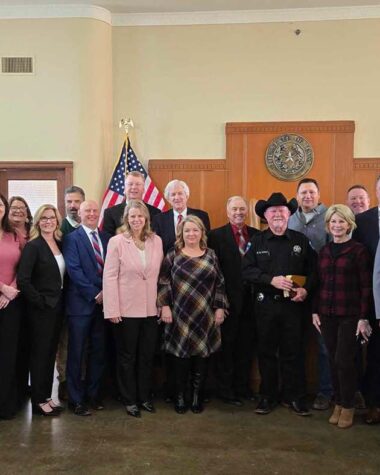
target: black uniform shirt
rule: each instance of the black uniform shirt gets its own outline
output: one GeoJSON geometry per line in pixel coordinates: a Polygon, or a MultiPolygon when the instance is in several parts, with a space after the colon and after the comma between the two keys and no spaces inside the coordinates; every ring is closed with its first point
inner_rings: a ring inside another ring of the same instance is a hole
{"type": "Polygon", "coordinates": [[[301,275],[306,276],[306,282],[304,288],[309,292],[315,287],[316,277],[316,254],[305,235],[297,231],[287,229],[283,236],[274,235],[271,230],[268,229],[263,232],[254,236],[251,240],[249,250],[244,256],[242,266],[243,280],[255,285],[255,290],[265,292],[277,293],[281,292],[270,284],[273,277],[283,275],[301,275]]]}

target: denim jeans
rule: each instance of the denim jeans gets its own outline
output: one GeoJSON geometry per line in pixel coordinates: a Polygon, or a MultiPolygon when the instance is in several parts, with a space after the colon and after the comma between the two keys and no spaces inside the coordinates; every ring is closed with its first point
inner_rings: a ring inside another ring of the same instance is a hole
{"type": "Polygon", "coordinates": [[[318,368],[319,378],[318,395],[322,395],[327,398],[331,399],[333,391],[332,384],[329,357],[328,351],[323,338],[321,334],[318,334],[318,368]]]}

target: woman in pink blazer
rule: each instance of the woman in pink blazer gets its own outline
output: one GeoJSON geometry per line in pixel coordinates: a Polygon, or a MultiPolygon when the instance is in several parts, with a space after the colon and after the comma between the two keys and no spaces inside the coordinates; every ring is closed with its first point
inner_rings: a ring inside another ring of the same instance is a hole
{"type": "Polygon", "coordinates": [[[103,277],[103,289],[104,311],[105,318],[110,320],[115,324],[114,329],[117,353],[117,377],[119,388],[127,413],[134,417],[141,417],[139,406],[149,412],[156,412],[151,400],[152,371],[154,354],[156,345],[158,327],[157,318],[157,285],[163,254],[161,238],[153,233],[150,228],[150,219],[148,209],[141,200],[130,200],[124,211],[123,222],[124,232],[112,238],[109,242],[103,277]]]}

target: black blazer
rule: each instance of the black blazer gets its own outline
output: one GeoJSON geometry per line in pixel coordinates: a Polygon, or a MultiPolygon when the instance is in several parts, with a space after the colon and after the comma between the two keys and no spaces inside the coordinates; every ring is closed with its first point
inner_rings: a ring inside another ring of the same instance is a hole
{"type": "MultiPolygon", "coordinates": [[[[57,262],[49,246],[43,237],[40,237],[28,242],[23,249],[19,263],[17,275],[17,281],[19,289],[26,299],[28,303],[41,309],[48,307],[54,308],[56,305],[61,295],[61,276],[57,262]]],[[[57,242],[59,249],[62,246],[57,242]]]]}
{"type": "MultiPolygon", "coordinates": [[[[164,255],[173,247],[176,239],[175,233],[174,218],[174,214],[172,208],[171,210],[155,215],[153,219],[152,227],[155,232],[161,237],[163,243],[163,247],[164,255]]],[[[206,228],[206,232],[210,232],[210,222],[208,214],[204,211],[199,209],[187,208],[187,215],[194,215],[201,219],[206,228]]]]}
{"type": "Polygon", "coordinates": [[[360,242],[366,246],[374,260],[379,240],[379,214],[378,207],[377,206],[355,216],[356,220],[357,228],[353,234],[353,239],[360,242]]]}
{"type": "MultiPolygon", "coordinates": [[[[243,284],[241,268],[242,264],[242,257],[235,239],[231,225],[229,223],[221,227],[210,231],[208,238],[208,246],[214,250],[217,256],[225,279],[226,291],[230,306],[230,316],[237,315],[241,313],[243,305],[243,296],[245,291],[249,292],[250,288],[245,289],[243,284]]],[[[261,231],[247,225],[248,234],[249,238],[261,231]]]]}
{"type": "MultiPolygon", "coordinates": [[[[126,202],[124,202],[109,208],[104,211],[104,217],[102,230],[113,236],[116,234],[116,230],[122,225],[122,220],[126,202]]],[[[149,204],[145,203],[149,211],[151,223],[153,222],[153,217],[158,214],[161,214],[161,211],[157,208],[149,204]]]]}

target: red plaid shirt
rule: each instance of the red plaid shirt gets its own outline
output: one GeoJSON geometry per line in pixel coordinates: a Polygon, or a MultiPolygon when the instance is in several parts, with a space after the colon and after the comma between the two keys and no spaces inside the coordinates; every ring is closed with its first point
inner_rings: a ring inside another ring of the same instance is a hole
{"type": "Polygon", "coordinates": [[[367,318],[368,314],[372,289],[372,276],[371,271],[370,256],[366,248],[361,244],[352,239],[347,247],[346,245],[339,254],[334,257],[331,252],[331,243],[326,245],[321,249],[318,260],[318,267],[319,287],[314,300],[314,311],[322,315],[330,316],[356,316],[359,318],[367,318]]]}

